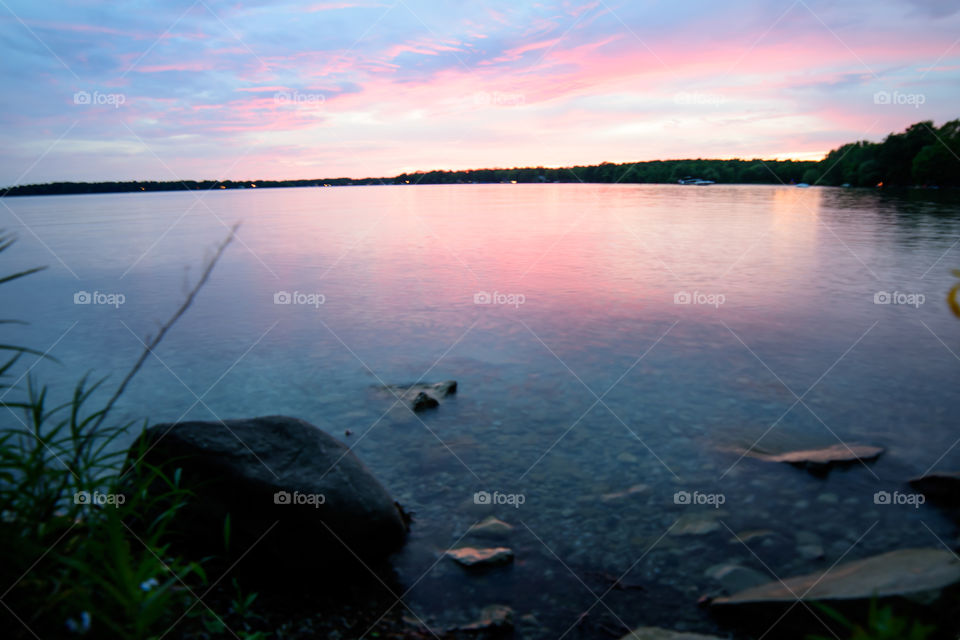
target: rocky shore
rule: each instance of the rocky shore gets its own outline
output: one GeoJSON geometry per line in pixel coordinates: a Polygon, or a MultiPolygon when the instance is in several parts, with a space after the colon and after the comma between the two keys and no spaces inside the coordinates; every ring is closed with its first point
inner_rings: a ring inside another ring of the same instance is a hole
{"type": "MultiPolygon", "coordinates": [[[[261,611],[253,628],[279,638],[322,637],[440,638],[517,636],[545,637],[534,612],[515,611],[507,602],[476,603],[476,615],[457,624],[427,624],[403,600],[406,589],[391,566],[391,559],[418,525],[346,444],[308,422],[283,415],[215,422],[188,422],[152,425],[131,451],[147,449],[145,462],[174,474],[193,495],[178,517],[176,546],[195,558],[215,557],[257,589],[261,611]]],[[[783,631],[777,637],[801,637],[823,622],[813,603],[825,604],[859,616],[871,603],[904,602],[909,610],[937,619],[956,609],[960,570],[960,559],[950,548],[905,548],[825,566],[823,570],[780,578],[736,560],[704,567],[704,574],[717,588],[684,602],[672,593],[665,601],[675,608],[706,609],[721,629],[746,639],[786,619],[798,632],[783,631]]],[[[470,580],[497,580],[527,560],[514,546],[518,524],[489,513],[461,532],[452,547],[437,551],[436,563],[449,563],[470,580]]],[[[787,463],[823,479],[831,470],[871,464],[885,451],[880,447],[859,443],[840,443],[822,448],[769,452],[743,450],[733,453],[763,461],[787,463]]],[[[383,386],[376,392],[405,411],[442,410],[442,402],[458,390],[455,380],[439,383],[383,386]]],[[[638,640],[705,640],[722,637],[652,626],[629,627],[616,615],[616,624],[609,621],[589,628],[608,637],[638,640]]],[[[683,514],[670,529],[668,539],[681,540],[724,534],[723,512],[716,503],[713,509],[683,514]]],[[[910,480],[909,486],[955,516],[959,473],[935,472],[910,480]]],[[[796,554],[813,561],[825,557],[824,541],[814,533],[796,533],[796,554]]],[[[651,490],[645,483],[594,497],[611,507],[647,496],[651,490]]],[[[747,547],[775,539],[774,531],[759,529],[732,533],[731,543],[747,547]]],[[[608,576],[608,590],[639,590],[656,599],[654,582],[632,583],[624,576],[608,576]]],[[[209,597],[228,601],[229,593],[220,587],[209,597]]]]}

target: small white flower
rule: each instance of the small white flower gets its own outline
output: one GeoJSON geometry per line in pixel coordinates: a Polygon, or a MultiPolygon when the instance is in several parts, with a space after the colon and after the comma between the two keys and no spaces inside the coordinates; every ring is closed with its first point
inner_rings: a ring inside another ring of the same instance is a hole
{"type": "Polygon", "coordinates": [[[140,585],[141,590],[145,591],[149,591],[155,587],[157,587],[159,583],[156,578],[151,578],[142,582],[140,585]]]}

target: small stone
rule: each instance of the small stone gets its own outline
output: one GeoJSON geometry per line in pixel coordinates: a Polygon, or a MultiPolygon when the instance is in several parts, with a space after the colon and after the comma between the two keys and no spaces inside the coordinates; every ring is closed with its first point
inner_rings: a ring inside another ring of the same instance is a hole
{"type": "Polygon", "coordinates": [[[480,522],[470,527],[467,533],[468,536],[475,536],[501,538],[506,537],[514,530],[513,526],[492,516],[489,516],[480,522]]]}
{"type": "Polygon", "coordinates": [[[514,556],[513,551],[506,547],[483,548],[467,547],[456,548],[445,552],[445,555],[466,567],[493,566],[507,564],[513,562],[514,556]]]}
{"type": "Polygon", "coordinates": [[[732,544],[749,543],[770,536],[775,535],[774,531],[766,529],[762,529],[758,530],[751,530],[740,532],[728,541],[732,544]]]}
{"type": "Polygon", "coordinates": [[[797,553],[806,560],[818,560],[825,557],[825,553],[823,547],[820,545],[801,545],[797,547],[797,553]]]}
{"type": "Polygon", "coordinates": [[[497,629],[509,629],[513,627],[513,619],[514,613],[513,609],[505,605],[494,604],[486,606],[481,612],[479,620],[467,625],[460,627],[459,630],[466,631],[479,631],[497,629]]]}
{"type": "Polygon", "coordinates": [[[601,501],[606,502],[622,498],[632,495],[642,493],[648,490],[648,485],[642,484],[636,484],[623,491],[605,494],[601,495],[601,501]]]}
{"type": "Polygon", "coordinates": [[[728,594],[736,593],[761,584],[768,583],[770,578],[752,569],[733,564],[720,564],[709,568],[704,574],[720,583],[724,591],[728,594]]]}
{"type": "Polygon", "coordinates": [[[714,532],[720,529],[721,525],[717,523],[715,517],[708,514],[688,514],[680,517],[675,525],[670,531],[670,535],[674,536],[697,535],[703,535],[714,532]]]}

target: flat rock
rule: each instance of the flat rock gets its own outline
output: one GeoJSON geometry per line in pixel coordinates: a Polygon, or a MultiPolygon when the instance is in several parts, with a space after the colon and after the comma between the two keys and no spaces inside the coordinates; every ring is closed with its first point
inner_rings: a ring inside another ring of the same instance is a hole
{"type": "Polygon", "coordinates": [[[722,640],[719,637],[687,632],[681,632],[653,627],[639,627],[623,637],[619,640],[722,640]]]}
{"type": "Polygon", "coordinates": [[[727,594],[732,594],[769,582],[769,576],[749,568],[734,564],[720,564],[709,568],[705,573],[706,576],[718,582],[727,594]]]}
{"type": "Polygon", "coordinates": [[[446,551],[445,555],[460,564],[466,567],[485,567],[503,565],[513,562],[514,556],[513,552],[510,548],[504,547],[481,548],[473,547],[461,547],[446,551]]]}
{"type": "Polygon", "coordinates": [[[732,544],[749,543],[771,536],[776,535],[775,531],[767,529],[761,529],[757,530],[749,530],[738,533],[732,538],[730,538],[728,542],[732,544]]]}
{"type": "Polygon", "coordinates": [[[786,463],[813,471],[824,471],[834,466],[840,466],[875,460],[886,450],[882,447],[860,444],[838,443],[827,447],[789,451],[784,453],[774,454],[766,453],[755,450],[736,450],[742,455],[765,461],[786,463]]]}
{"type": "Polygon", "coordinates": [[[509,536],[515,528],[511,525],[492,516],[486,518],[468,529],[467,536],[471,536],[491,538],[505,538],[509,536]]]}
{"type": "Polygon", "coordinates": [[[911,486],[932,501],[951,506],[960,506],[960,472],[932,472],[909,480],[911,486]]]}
{"type": "Polygon", "coordinates": [[[929,548],[898,550],[839,565],[829,570],[771,582],[739,592],[731,596],[713,599],[711,606],[720,608],[744,605],[795,603],[798,596],[804,601],[830,601],[869,600],[875,597],[924,597],[960,582],[960,561],[951,551],[929,548]]]}
{"type": "Polygon", "coordinates": [[[600,497],[602,502],[607,502],[624,498],[633,495],[645,493],[649,488],[647,484],[636,484],[622,491],[604,494],[600,497]]]}
{"type": "MultiPolygon", "coordinates": [[[[404,515],[390,495],[348,447],[312,424],[292,417],[270,416],[217,422],[194,421],[150,426],[131,448],[128,458],[138,455],[141,445],[148,448],[142,461],[167,471],[181,470],[181,485],[193,493],[175,517],[174,528],[182,532],[184,541],[197,551],[216,554],[223,552],[224,520],[229,513],[231,520],[231,550],[250,551],[244,562],[263,561],[268,566],[288,567],[299,572],[307,565],[337,564],[349,556],[345,544],[361,558],[384,558],[405,542],[407,527],[404,515]]],[[[161,495],[168,489],[156,482],[148,491],[161,495]]]]}
{"type": "Polygon", "coordinates": [[[717,521],[717,515],[709,513],[707,514],[687,514],[680,517],[673,528],[669,531],[671,536],[705,535],[720,530],[721,526],[717,521]]]}

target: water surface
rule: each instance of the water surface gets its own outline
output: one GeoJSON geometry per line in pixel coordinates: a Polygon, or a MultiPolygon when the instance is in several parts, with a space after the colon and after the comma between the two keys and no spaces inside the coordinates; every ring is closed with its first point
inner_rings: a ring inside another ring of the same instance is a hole
{"type": "Polygon", "coordinates": [[[422,620],[440,625],[466,622],[488,603],[508,604],[527,619],[519,625],[522,637],[558,637],[622,574],[645,590],[612,590],[576,634],[624,623],[716,630],[695,599],[718,588],[704,570],[730,560],[780,577],[895,548],[953,544],[954,529],[935,508],[874,504],[875,491],[908,491],[905,480],[931,469],[960,469],[958,436],[960,321],[951,316],[944,300],[960,258],[960,204],[950,194],[889,194],[864,190],[746,186],[558,185],[462,185],[458,186],[362,187],[12,198],[0,210],[0,227],[18,232],[20,243],[4,257],[3,272],[47,263],[49,271],[2,287],[3,316],[30,320],[30,326],[4,329],[14,338],[51,353],[63,364],[40,363],[32,370],[60,392],[86,370],[118,381],[199,275],[201,264],[235,221],[244,226],[194,306],[149,361],[118,407],[125,417],[153,422],[289,414],[307,419],[347,442],[416,518],[410,543],[395,564],[411,590],[403,600],[422,620]],[[775,451],[842,441],[882,445],[888,451],[878,462],[817,478],[788,466],[739,457],[743,448],[775,451]],[[490,512],[514,525],[515,565],[475,577],[438,555],[490,512]],[[414,417],[371,389],[375,385],[422,380],[458,379],[461,391],[435,411],[414,417]],[[826,557],[808,560],[797,552],[797,532],[819,535],[826,557]],[[475,505],[478,490],[524,496],[520,507],[475,505]],[[122,306],[73,304],[81,291],[124,295],[122,306]],[[277,292],[322,295],[323,305],[273,304],[277,292]],[[722,506],[676,504],[677,491],[724,497],[722,506]],[[746,546],[734,538],[749,529],[774,532],[746,546]],[[920,304],[875,304],[879,292],[894,294],[920,304]],[[514,304],[475,304],[482,291],[514,304]],[[676,304],[686,295],[704,304],[676,304]]]}

